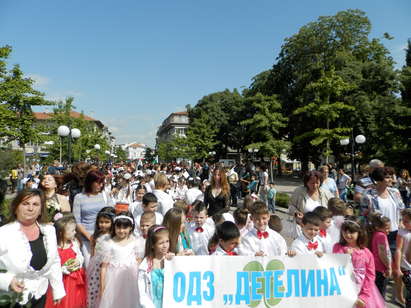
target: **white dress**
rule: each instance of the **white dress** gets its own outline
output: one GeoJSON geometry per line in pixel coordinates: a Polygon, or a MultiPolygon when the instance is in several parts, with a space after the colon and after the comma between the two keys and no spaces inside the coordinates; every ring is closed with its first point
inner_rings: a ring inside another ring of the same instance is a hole
{"type": "Polygon", "coordinates": [[[124,246],[122,246],[111,239],[104,243],[102,249],[104,257],[104,262],[108,263],[105,279],[105,287],[101,299],[99,307],[102,308],[110,308],[117,307],[126,308],[130,307],[135,308],[137,306],[139,296],[138,287],[138,266],[136,258],[138,253],[137,243],[134,239],[124,246]]]}

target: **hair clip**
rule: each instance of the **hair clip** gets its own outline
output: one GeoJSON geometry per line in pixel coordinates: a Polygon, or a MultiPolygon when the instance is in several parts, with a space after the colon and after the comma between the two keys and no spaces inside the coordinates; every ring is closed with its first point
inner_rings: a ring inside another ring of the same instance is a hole
{"type": "Polygon", "coordinates": [[[55,214],[53,218],[54,221],[56,221],[62,218],[63,218],[64,215],[61,213],[59,212],[55,214]]]}

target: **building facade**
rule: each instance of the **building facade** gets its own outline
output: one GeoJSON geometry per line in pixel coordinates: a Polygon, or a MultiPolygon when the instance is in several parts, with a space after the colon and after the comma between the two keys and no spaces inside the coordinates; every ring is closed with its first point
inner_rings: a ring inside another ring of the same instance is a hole
{"type": "Polygon", "coordinates": [[[127,152],[127,159],[132,160],[137,160],[141,161],[144,160],[145,155],[147,146],[145,144],[135,143],[131,143],[129,144],[121,145],[122,149],[127,152]]]}
{"type": "Polygon", "coordinates": [[[162,123],[162,125],[158,128],[156,140],[157,145],[162,142],[166,142],[172,140],[173,136],[186,137],[187,129],[189,125],[189,121],[188,112],[182,111],[184,112],[176,112],[169,115],[162,123]]]}

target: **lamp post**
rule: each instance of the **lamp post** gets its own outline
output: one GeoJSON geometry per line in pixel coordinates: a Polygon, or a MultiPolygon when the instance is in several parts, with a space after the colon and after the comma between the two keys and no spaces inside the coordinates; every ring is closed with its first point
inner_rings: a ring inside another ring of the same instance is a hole
{"type": "Polygon", "coordinates": [[[58,127],[57,132],[60,137],[60,165],[62,161],[62,138],[67,136],[69,137],[68,142],[68,163],[71,164],[71,144],[72,138],[78,138],[81,136],[81,132],[79,129],[75,128],[70,129],[70,128],[64,125],[58,127]]]}
{"type": "Polygon", "coordinates": [[[249,148],[248,151],[251,155],[252,157],[253,162],[255,160],[255,156],[258,151],[258,149],[254,148],[249,148]]]}
{"type": "MultiPolygon", "coordinates": [[[[351,160],[351,175],[353,180],[354,180],[355,172],[355,156],[359,154],[355,152],[355,144],[359,144],[358,145],[362,144],[366,142],[366,137],[363,135],[358,135],[354,138],[353,132],[352,134],[351,149],[351,154],[350,152],[351,160]]],[[[350,138],[340,139],[340,144],[343,146],[347,146],[350,142],[350,138]]]]}

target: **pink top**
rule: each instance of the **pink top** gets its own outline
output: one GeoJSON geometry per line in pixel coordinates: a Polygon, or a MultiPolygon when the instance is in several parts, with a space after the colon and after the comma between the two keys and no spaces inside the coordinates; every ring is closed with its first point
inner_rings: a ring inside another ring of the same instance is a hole
{"type": "Polygon", "coordinates": [[[381,273],[384,273],[387,269],[387,268],[383,263],[380,258],[378,252],[378,246],[382,245],[387,252],[387,253],[389,257],[391,253],[389,247],[387,236],[384,232],[379,231],[375,231],[372,237],[371,246],[371,251],[374,257],[375,266],[375,270],[381,273]]]}
{"type": "MultiPolygon", "coordinates": [[[[384,301],[375,285],[375,270],[374,259],[372,254],[368,248],[364,248],[362,249],[355,249],[351,255],[354,272],[355,280],[359,289],[358,297],[365,303],[367,308],[380,308],[385,307],[384,301]]],[[[333,253],[347,253],[348,247],[342,245],[338,243],[333,246],[333,253]]]]}

